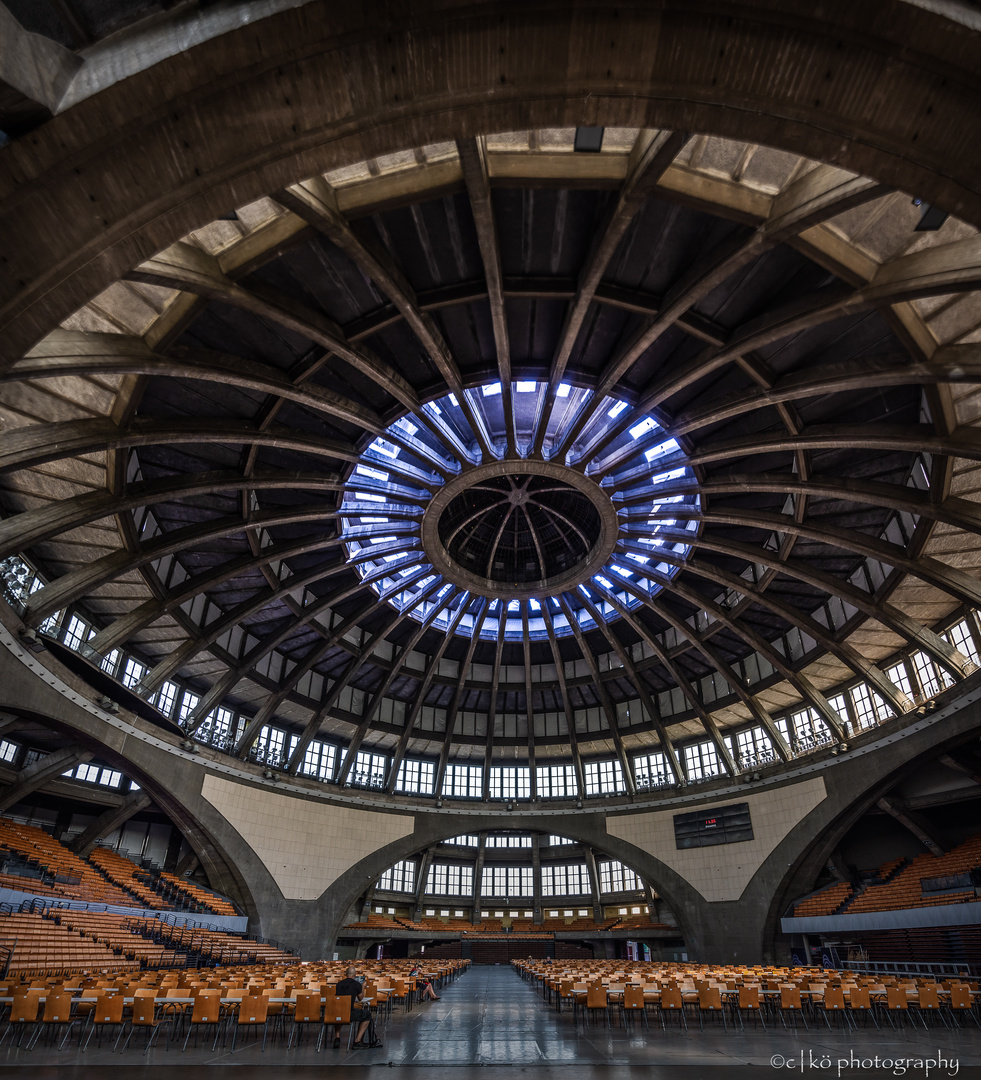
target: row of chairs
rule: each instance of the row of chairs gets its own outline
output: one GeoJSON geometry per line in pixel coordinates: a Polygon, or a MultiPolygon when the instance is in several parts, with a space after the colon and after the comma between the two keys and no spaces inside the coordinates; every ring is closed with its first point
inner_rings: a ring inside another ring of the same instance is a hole
{"type": "Polygon", "coordinates": [[[825,986],[820,996],[803,994],[799,986],[781,986],[779,999],[764,996],[759,987],[746,985],[723,992],[719,986],[699,985],[695,995],[686,994],[677,986],[663,987],[659,993],[647,993],[642,986],[627,985],[612,992],[600,984],[577,989],[573,984],[561,984],[558,1001],[571,1000],[585,1023],[600,1015],[607,1026],[616,1011],[624,1027],[638,1016],[648,1028],[648,1015],[653,1011],[665,1031],[665,1015],[677,1017],[678,1025],[688,1031],[688,1017],[697,1017],[701,1030],[705,1019],[721,1019],[724,1028],[737,1023],[743,1029],[745,1016],[766,1030],[766,1021],[778,1017],[785,1028],[823,1019],[830,1030],[832,1018],[837,1026],[857,1027],[858,1018],[879,1028],[883,1017],[893,1029],[918,1022],[925,1028],[935,1017],[948,1028],[959,1025],[957,1017],[969,1017],[981,1029],[972,1001],[970,987],[965,984],[950,984],[943,996],[937,984],[921,983],[912,998],[905,987],[887,986],[884,993],[874,995],[868,987],[825,986]]]}
{"type": "MultiPolygon", "coordinates": [[[[320,991],[297,995],[292,1003],[270,1002],[271,993],[248,994],[232,1006],[222,1002],[222,990],[203,989],[194,998],[193,1003],[156,1001],[156,989],[139,989],[129,1004],[121,994],[100,992],[93,1003],[80,1003],[65,990],[47,993],[42,1011],[37,990],[15,996],[0,1043],[16,1032],[16,1044],[30,1050],[40,1042],[63,1049],[75,1032],[83,1053],[95,1036],[100,1047],[104,1036],[116,1035],[111,1050],[124,1052],[137,1031],[144,1033],[144,1056],[155,1043],[161,1031],[166,1033],[165,1049],[169,1050],[172,1039],[183,1037],[182,1050],[186,1050],[192,1036],[196,1047],[200,1038],[214,1036],[212,1050],[227,1043],[230,1033],[233,1052],[240,1037],[262,1037],[261,1048],[264,1052],[271,1027],[273,1038],[289,1029],[287,1050],[299,1041],[304,1027],[318,1027],[317,1052],[321,1051],[329,1029],[332,1038],[351,1022],[352,998],[327,995],[323,1004],[320,991]]],[[[350,1042],[354,1039],[356,1025],[351,1025],[350,1042]]]]}

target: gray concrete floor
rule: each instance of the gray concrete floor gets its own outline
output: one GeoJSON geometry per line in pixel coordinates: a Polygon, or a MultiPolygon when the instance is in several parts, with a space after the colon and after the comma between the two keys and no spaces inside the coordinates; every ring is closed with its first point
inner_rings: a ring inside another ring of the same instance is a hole
{"type": "Polygon", "coordinates": [[[981,1077],[981,1032],[975,1026],[949,1031],[941,1025],[926,1031],[831,1030],[825,1027],[785,1031],[782,1026],[724,1031],[720,1023],[699,1031],[696,1020],[687,1033],[671,1023],[664,1033],[656,1022],[651,1028],[593,1025],[584,1030],[573,1025],[571,1015],[559,1015],[508,967],[475,967],[442,990],[442,1000],[418,1005],[405,1015],[398,1012],[380,1030],[383,1048],[315,1052],[315,1039],[307,1034],[304,1044],[288,1053],[277,1040],[263,1051],[254,1043],[211,1050],[210,1039],[182,1054],[179,1047],[157,1048],[141,1059],[136,1035],[125,1057],[93,1044],[82,1054],[73,1041],[64,1051],[40,1046],[31,1051],[14,1048],[7,1039],[0,1048],[0,1076],[23,1076],[38,1080],[95,1080],[104,1076],[116,1080],[210,1080],[225,1066],[237,1066],[236,1080],[277,1080],[328,1066],[333,1077],[371,1080],[373,1072],[391,1077],[393,1067],[417,1077],[438,1067],[440,1080],[461,1080],[480,1068],[480,1077],[490,1080],[496,1068],[528,1080],[572,1080],[686,1077],[822,1077],[834,1076],[981,1077]],[[914,1059],[904,1073],[847,1064],[851,1054],[858,1059],[914,1059]],[[940,1057],[949,1063],[926,1066],[925,1062],[940,1057]],[[776,1055],[785,1063],[780,1069],[770,1063],[776,1055]]]}

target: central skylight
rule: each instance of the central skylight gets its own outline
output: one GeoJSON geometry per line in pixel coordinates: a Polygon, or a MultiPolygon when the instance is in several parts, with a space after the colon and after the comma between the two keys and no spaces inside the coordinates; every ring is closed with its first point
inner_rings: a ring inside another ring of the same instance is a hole
{"type": "Polygon", "coordinates": [[[562,383],[550,398],[544,382],[520,381],[506,395],[496,381],[428,401],[417,414],[403,415],[369,445],[349,475],[340,512],[350,561],[381,599],[426,625],[447,632],[493,640],[520,640],[525,628],[534,639],[566,635],[602,622],[612,622],[658,592],[680,569],[691,549],[686,537],[699,527],[690,514],[701,506],[689,464],[675,440],[668,437],[654,418],[629,409],[626,402],[607,397],[598,401],[590,389],[562,383]],[[516,450],[507,452],[510,432],[516,450]],[[536,432],[542,450],[535,456],[536,432]]]}

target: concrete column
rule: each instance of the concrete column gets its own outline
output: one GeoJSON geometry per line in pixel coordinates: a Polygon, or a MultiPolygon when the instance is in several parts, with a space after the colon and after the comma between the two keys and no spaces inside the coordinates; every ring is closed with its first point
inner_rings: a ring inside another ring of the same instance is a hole
{"type": "Polygon", "coordinates": [[[487,832],[479,832],[478,837],[478,851],[474,871],[473,906],[471,916],[471,924],[481,922],[481,909],[482,905],[481,890],[481,881],[485,855],[487,832]]]}
{"type": "Polygon", "coordinates": [[[532,836],[533,887],[533,922],[540,926],[543,922],[542,879],[542,870],[540,854],[540,835],[536,833],[532,836]]]}
{"type": "Polygon", "coordinates": [[[599,881],[595,855],[591,847],[585,846],[584,850],[591,888],[592,901],[594,913],[594,921],[602,923],[604,916],[600,894],[599,881]]]}
{"type": "Polygon", "coordinates": [[[432,864],[435,849],[431,846],[423,854],[419,864],[413,908],[413,920],[418,921],[422,912],[422,905],[429,869],[432,864]]]}

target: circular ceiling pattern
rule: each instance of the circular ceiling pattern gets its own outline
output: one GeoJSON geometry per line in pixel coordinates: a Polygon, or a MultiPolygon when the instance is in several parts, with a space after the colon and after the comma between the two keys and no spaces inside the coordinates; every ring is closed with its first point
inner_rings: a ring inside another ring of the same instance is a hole
{"type": "Polygon", "coordinates": [[[762,731],[776,758],[803,747],[786,718],[801,709],[837,741],[849,737],[859,715],[839,694],[842,685],[864,686],[875,722],[909,710],[921,659],[943,686],[972,668],[942,631],[980,598],[975,432],[980,266],[975,231],[954,220],[923,234],[909,197],[794,155],[705,136],[611,130],[584,172],[570,133],[501,136],[433,146],[307,180],[195,232],[142,264],[47,338],[9,372],[0,403],[6,429],[0,557],[25,554],[42,576],[18,601],[30,626],[83,617],[92,655],[135,657],[147,699],[176,685],[184,729],[204,733],[221,703],[238,717],[229,744],[244,758],[268,724],[298,738],[280,763],[295,772],[311,739],[438,761],[564,761],[616,756],[629,776],[630,756],[660,750],[677,765],[676,743],[710,742],[725,768],[736,768],[733,733],[762,731]]]}
{"type": "Polygon", "coordinates": [[[438,537],[455,563],[507,590],[509,586],[545,589],[548,581],[578,567],[597,545],[602,527],[596,508],[575,488],[560,480],[506,472],[470,486],[446,507],[438,524],[438,537]]]}
{"type": "MultiPolygon", "coordinates": [[[[629,426],[613,431],[628,403],[607,398],[586,426],[580,445],[606,444],[603,453],[579,452],[574,466],[545,458],[507,456],[507,431],[514,431],[517,449],[526,453],[536,442],[535,422],[550,431],[546,444],[550,449],[593,404],[591,390],[561,383],[551,417],[545,407],[547,384],[528,380],[514,383],[511,395],[503,394],[500,381],[488,383],[425,404],[428,429],[403,415],[369,446],[349,476],[340,512],[350,562],[381,598],[424,624],[461,635],[496,640],[503,623],[504,641],[520,641],[527,630],[535,639],[547,637],[543,605],[552,611],[550,626],[559,637],[573,633],[569,612],[580,629],[596,627],[590,589],[613,589],[626,609],[634,609],[678,572],[691,547],[683,535],[697,532],[697,520],[662,517],[666,509],[698,511],[698,491],[661,493],[662,486],[682,482],[692,486],[692,472],[678,446],[650,416],[634,417],[629,426]],[[487,434],[490,461],[482,457],[467,416],[487,434]],[[646,576],[647,568],[657,569],[659,580],[646,576]],[[630,508],[619,514],[615,499],[630,508]],[[634,592],[613,586],[629,582],[634,592]]],[[[605,621],[616,621],[619,609],[597,597],[605,621]]]]}

